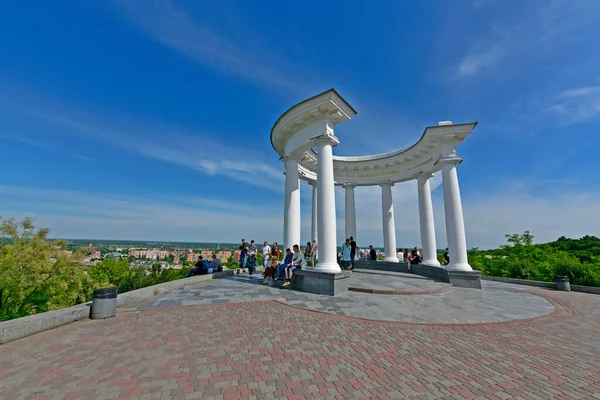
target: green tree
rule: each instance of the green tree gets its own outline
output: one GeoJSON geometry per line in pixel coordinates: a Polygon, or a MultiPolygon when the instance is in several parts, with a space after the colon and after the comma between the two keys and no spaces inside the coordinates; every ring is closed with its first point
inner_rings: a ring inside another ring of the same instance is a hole
{"type": "Polygon", "coordinates": [[[92,287],[93,283],[85,277],[79,261],[79,253],[72,254],[61,249],[66,243],[62,241],[48,241],[49,228],[36,229],[32,219],[27,217],[18,223],[13,219],[2,220],[0,217],[0,235],[1,239],[0,258],[0,319],[4,320],[69,306],[86,300],[86,287],[92,287]]]}
{"type": "Polygon", "coordinates": [[[119,291],[121,292],[121,287],[131,274],[128,259],[122,259],[118,260],[111,258],[107,258],[88,269],[88,274],[97,282],[105,286],[115,285],[119,287],[119,291]]]}
{"type": "Polygon", "coordinates": [[[155,276],[160,274],[162,269],[162,265],[158,262],[156,263],[154,263],[151,268],[151,274],[155,276]]]}
{"type": "Polygon", "coordinates": [[[524,233],[520,235],[521,234],[506,234],[505,237],[507,238],[507,242],[514,245],[521,245],[528,246],[533,244],[533,242],[534,236],[529,232],[531,231],[524,231],[524,233]]]}

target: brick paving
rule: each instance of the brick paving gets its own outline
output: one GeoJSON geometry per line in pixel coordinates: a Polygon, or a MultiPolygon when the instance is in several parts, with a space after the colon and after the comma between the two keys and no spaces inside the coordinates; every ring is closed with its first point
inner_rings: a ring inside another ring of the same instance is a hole
{"type": "Polygon", "coordinates": [[[549,314],[554,311],[554,307],[544,298],[521,292],[523,286],[487,281],[482,282],[483,290],[456,288],[440,294],[423,295],[423,289],[443,287],[447,285],[406,274],[395,274],[387,272],[378,272],[374,274],[353,273],[352,277],[359,277],[355,282],[367,282],[382,287],[413,288],[418,295],[403,296],[378,295],[350,292],[335,297],[299,292],[287,289],[280,289],[281,281],[274,288],[258,282],[258,276],[238,275],[233,277],[186,285],[183,289],[178,289],[133,305],[128,306],[123,310],[137,310],[186,305],[215,304],[275,299],[295,306],[342,315],[397,321],[430,323],[487,322],[508,321],[516,319],[527,319],[549,314]]]}
{"type": "Polygon", "coordinates": [[[79,322],[0,346],[0,397],[4,399],[193,399],[275,399],[352,398],[461,399],[581,399],[600,398],[600,296],[550,291],[536,291],[537,295],[546,297],[556,309],[552,314],[531,320],[473,324],[421,324],[368,320],[302,309],[271,300],[239,303],[170,307],[118,313],[117,318],[79,322]]]}

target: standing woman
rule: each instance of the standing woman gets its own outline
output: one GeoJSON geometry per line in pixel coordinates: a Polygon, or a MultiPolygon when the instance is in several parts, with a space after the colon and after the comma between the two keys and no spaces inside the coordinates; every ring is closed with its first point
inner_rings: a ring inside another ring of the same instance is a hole
{"type": "Polygon", "coordinates": [[[305,251],[305,258],[308,266],[309,265],[310,265],[311,258],[310,254],[311,256],[312,247],[311,242],[307,242],[306,248],[305,251]]]}
{"type": "Polygon", "coordinates": [[[403,259],[404,257],[404,262],[409,263],[409,253],[408,249],[406,249],[404,250],[403,259]]]}
{"type": "Polygon", "coordinates": [[[350,265],[351,261],[351,249],[350,240],[346,239],[344,244],[342,246],[342,251],[343,267],[344,269],[348,269],[350,265]]]}

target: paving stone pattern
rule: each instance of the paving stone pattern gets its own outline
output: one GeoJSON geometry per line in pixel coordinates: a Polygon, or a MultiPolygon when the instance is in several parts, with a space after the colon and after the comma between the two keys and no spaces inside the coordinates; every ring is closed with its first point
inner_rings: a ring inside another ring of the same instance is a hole
{"type": "Polygon", "coordinates": [[[400,273],[391,271],[381,271],[361,269],[357,270],[352,271],[349,285],[354,287],[383,290],[408,291],[425,291],[438,290],[447,287],[447,283],[439,281],[435,281],[426,277],[404,273],[400,273]]]}
{"type": "MultiPolygon", "coordinates": [[[[257,276],[237,275],[233,277],[204,282],[173,291],[144,303],[130,306],[123,310],[141,310],[160,307],[254,301],[275,299],[298,307],[351,316],[395,321],[437,323],[492,322],[531,318],[548,314],[554,311],[554,307],[544,298],[521,292],[522,286],[487,281],[483,283],[485,290],[454,288],[444,294],[404,296],[377,295],[353,292],[334,297],[300,292],[268,286],[260,283],[257,276]]],[[[382,282],[376,285],[393,285],[398,288],[437,288],[440,284],[415,275],[384,272],[378,272],[375,274],[353,273],[353,280],[362,279],[366,277],[372,280],[378,279],[382,282]],[[394,280],[403,282],[389,283],[394,280]]]]}
{"type": "Polygon", "coordinates": [[[270,399],[355,399],[435,399],[587,399],[600,398],[600,296],[586,294],[537,290],[538,295],[548,298],[556,309],[551,315],[531,320],[495,323],[454,325],[435,324],[431,325],[365,320],[295,308],[276,301],[268,301],[161,308],[119,313],[115,319],[82,321],[3,345],[0,349],[0,396],[4,399],[270,399]]]}

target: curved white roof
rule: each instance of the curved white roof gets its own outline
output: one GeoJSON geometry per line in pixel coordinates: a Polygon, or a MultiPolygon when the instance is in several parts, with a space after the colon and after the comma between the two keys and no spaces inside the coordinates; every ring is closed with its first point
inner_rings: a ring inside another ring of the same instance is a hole
{"type": "MultiPolygon", "coordinates": [[[[441,158],[451,157],[456,158],[455,149],[476,126],[477,122],[457,124],[446,122],[436,126],[426,127],[420,139],[414,144],[408,147],[376,155],[344,157],[338,156],[333,157],[335,183],[339,185],[354,185],[361,186],[377,185],[384,182],[400,182],[414,179],[422,174],[433,173],[441,168],[438,162],[441,158]]],[[[317,179],[317,156],[310,141],[306,142],[306,135],[299,139],[294,136],[296,132],[310,130],[310,126],[327,119],[332,125],[350,120],[357,112],[333,89],[329,90],[293,106],[278,119],[271,132],[271,143],[281,157],[291,156],[299,158],[299,169],[301,179],[312,181],[317,179]]]]}

